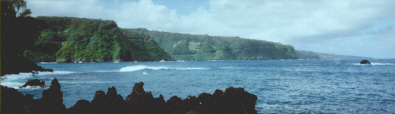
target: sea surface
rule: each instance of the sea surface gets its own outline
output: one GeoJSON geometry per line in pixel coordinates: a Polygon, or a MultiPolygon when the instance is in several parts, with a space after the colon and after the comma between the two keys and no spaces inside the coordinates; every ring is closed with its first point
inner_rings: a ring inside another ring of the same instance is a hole
{"type": "Polygon", "coordinates": [[[144,89],[153,93],[154,97],[158,97],[161,93],[166,100],[175,95],[185,99],[188,95],[197,96],[203,92],[212,94],[216,89],[225,90],[228,86],[239,87],[243,87],[248,92],[257,95],[256,110],[260,113],[368,113],[372,114],[387,113],[395,113],[395,59],[378,60],[370,60],[373,65],[360,65],[358,60],[343,60],[337,59],[335,60],[262,60],[240,61],[189,61],[157,62],[129,62],[79,63],[38,63],[41,67],[54,69],[53,73],[45,72],[41,72],[35,76],[30,73],[24,73],[17,75],[9,75],[2,77],[1,85],[15,88],[24,94],[33,94],[35,98],[40,98],[42,92],[45,88],[30,87],[22,89],[18,88],[30,79],[37,79],[44,80],[48,86],[53,78],[57,78],[61,86],[64,102],[67,107],[71,107],[80,99],[92,100],[96,91],[99,90],[107,91],[108,87],[114,86],[117,90],[124,98],[131,93],[134,83],[140,82],[144,82],[144,89]]]}

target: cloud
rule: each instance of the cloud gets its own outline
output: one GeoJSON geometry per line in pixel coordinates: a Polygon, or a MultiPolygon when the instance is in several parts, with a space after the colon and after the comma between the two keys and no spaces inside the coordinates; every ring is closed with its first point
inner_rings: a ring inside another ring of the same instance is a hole
{"type": "Polygon", "coordinates": [[[300,1],[250,0],[246,1],[238,0],[210,0],[208,7],[202,6],[197,9],[190,9],[192,13],[180,15],[176,13],[181,9],[171,8],[160,4],[156,4],[150,0],[130,1],[38,1],[28,0],[28,8],[32,8],[33,16],[68,16],[73,17],[96,18],[116,21],[119,27],[124,28],[147,28],[153,30],[197,34],[204,34],[224,36],[238,36],[246,38],[258,39],[279,42],[292,45],[297,49],[340,54],[366,56],[382,58],[395,58],[395,43],[388,43],[388,41],[394,41],[395,11],[392,6],[395,2],[391,0],[369,1],[346,1],[342,0],[320,1],[300,1]],[[365,48],[369,46],[372,48],[365,48]]]}

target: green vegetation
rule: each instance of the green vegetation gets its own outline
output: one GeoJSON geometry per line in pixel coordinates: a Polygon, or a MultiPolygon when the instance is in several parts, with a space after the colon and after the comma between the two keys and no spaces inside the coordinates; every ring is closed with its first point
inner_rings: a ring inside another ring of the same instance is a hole
{"type": "Polygon", "coordinates": [[[297,57],[300,59],[320,59],[319,55],[317,55],[317,53],[310,51],[301,50],[297,50],[296,53],[297,57]]]}
{"type": "Polygon", "coordinates": [[[128,29],[126,30],[149,34],[156,42],[177,60],[253,60],[276,59],[296,59],[297,57],[295,51],[293,47],[289,45],[283,45],[279,43],[270,42],[261,40],[244,39],[237,37],[223,37],[219,36],[197,35],[174,33],[154,31],[149,31],[145,29],[140,28],[136,29],[128,29]]]}
{"type": "Polygon", "coordinates": [[[297,50],[296,52],[296,56],[297,55],[299,59],[322,59],[326,60],[341,59],[372,59],[374,58],[366,57],[355,56],[345,55],[339,55],[328,53],[322,53],[310,51],[302,50],[297,50]]]}
{"type": "Polygon", "coordinates": [[[45,25],[40,33],[40,38],[35,41],[35,46],[25,51],[24,56],[34,61],[57,61],[61,62],[84,61],[149,61],[170,60],[174,60],[162,49],[146,34],[121,30],[114,21],[91,19],[78,18],[60,17],[37,17],[36,19],[41,21],[45,25]]]}

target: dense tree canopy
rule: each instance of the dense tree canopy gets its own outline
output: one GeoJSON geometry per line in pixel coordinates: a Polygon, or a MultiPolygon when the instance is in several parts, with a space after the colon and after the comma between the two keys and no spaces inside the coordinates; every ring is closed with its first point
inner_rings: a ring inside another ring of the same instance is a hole
{"type": "Polygon", "coordinates": [[[40,33],[40,38],[35,41],[35,46],[25,51],[24,56],[34,61],[57,61],[62,62],[85,61],[150,61],[169,60],[173,60],[170,55],[165,52],[160,46],[146,34],[129,31],[121,30],[114,21],[95,19],[74,18],[66,17],[37,17],[36,19],[43,22],[44,28],[40,33]]]}
{"type": "Polygon", "coordinates": [[[285,45],[278,43],[270,42],[261,40],[245,39],[237,37],[207,36],[209,35],[197,35],[174,33],[154,31],[149,31],[145,29],[139,28],[137,29],[130,29],[134,31],[148,34],[152,38],[159,43],[162,48],[163,48],[177,60],[251,60],[274,59],[296,59],[297,57],[295,51],[293,47],[289,45],[285,45]]]}

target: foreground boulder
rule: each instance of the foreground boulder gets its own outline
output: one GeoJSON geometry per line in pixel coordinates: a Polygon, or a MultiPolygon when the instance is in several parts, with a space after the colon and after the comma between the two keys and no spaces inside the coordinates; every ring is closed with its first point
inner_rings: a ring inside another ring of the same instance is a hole
{"type": "Polygon", "coordinates": [[[361,62],[360,60],[360,64],[370,64],[368,65],[372,64],[367,60],[362,60],[361,62]]]}
{"type": "Polygon", "coordinates": [[[4,114],[21,114],[25,113],[24,105],[25,103],[23,94],[19,92],[15,89],[6,87],[5,86],[1,86],[1,113],[4,114]]]}
{"type": "Polygon", "coordinates": [[[144,91],[143,82],[137,83],[134,86],[131,94],[127,96],[125,101],[122,96],[118,94],[115,87],[108,88],[107,94],[103,91],[97,91],[95,94],[94,99],[90,102],[86,100],[80,100],[73,106],[67,110],[63,104],[63,94],[60,90],[61,88],[56,78],[51,83],[51,87],[48,89],[43,91],[43,97],[40,99],[33,99],[33,95],[29,95],[24,96],[14,89],[1,86],[2,95],[1,100],[2,100],[1,105],[2,113],[19,114],[132,114],[180,114],[189,113],[193,114],[198,113],[227,114],[256,114],[255,105],[258,96],[246,92],[243,88],[237,88],[229,87],[224,92],[221,90],[216,90],[213,94],[203,93],[198,96],[188,96],[185,100],[173,95],[166,103],[162,95],[157,98],[153,97],[151,92],[144,91]]]}
{"type": "Polygon", "coordinates": [[[45,87],[45,81],[37,80],[39,79],[33,79],[35,80],[30,80],[27,82],[22,86],[20,87],[23,88],[29,86],[34,86],[45,87]]]}
{"type": "Polygon", "coordinates": [[[137,83],[134,85],[132,93],[125,98],[127,99],[125,99],[128,104],[129,107],[127,108],[130,108],[132,113],[143,114],[158,114],[166,112],[165,105],[165,101],[162,95],[159,96],[159,98],[155,98],[153,97],[151,92],[146,92],[143,87],[144,83],[142,82],[138,83],[137,83]]]}

